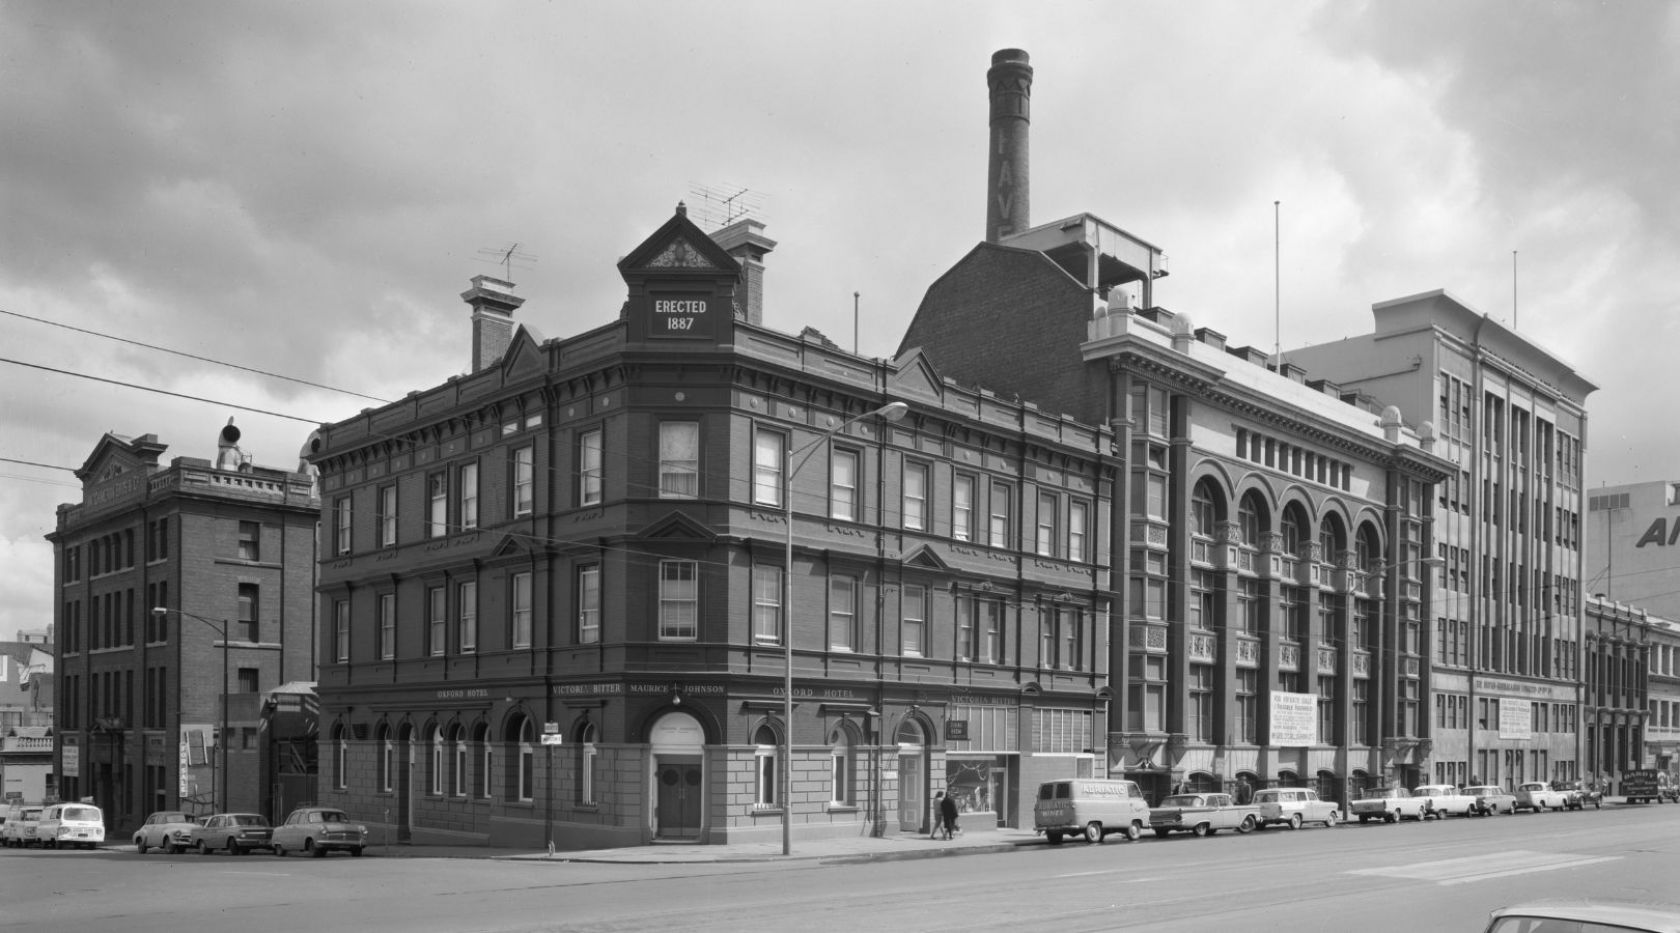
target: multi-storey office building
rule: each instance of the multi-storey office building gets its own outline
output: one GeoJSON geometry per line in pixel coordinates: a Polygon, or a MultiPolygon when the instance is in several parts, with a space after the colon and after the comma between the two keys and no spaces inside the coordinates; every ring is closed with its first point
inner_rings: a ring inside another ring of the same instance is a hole
{"type": "Polygon", "coordinates": [[[1583,462],[1587,438],[1586,397],[1596,388],[1555,355],[1441,290],[1375,304],[1373,333],[1289,352],[1288,359],[1357,392],[1382,399],[1417,421],[1432,421],[1438,438],[1435,451],[1453,464],[1428,511],[1435,527],[1434,553],[1441,561],[1438,597],[1426,604],[1432,624],[1430,670],[1433,722],[1428,774],[1438,781],[1513,785],[1525,779],[1576,779],[1581,771],[1580,723],[1583,592],[1583,462]],[[1558,711],[1524,731],[1501,719],[1501,711],[1530,707],[1558,711]]]}
{"type": "Polygon", "coordinates": [[[1645,719],[1643,767],[1652,767],[1663,770],[1680,780],[1680,624],[1670,619],[1647,616],[1650,641],[1647,686],[1648,711],[1645,719]]]}
{"type": "Polygon", "coordinates": [[[1587,591],[1636,606],[1666,618],[1680,618],[1680,482],[1654,481],[1592,488],[1589,493],[1587,514],[1583,532],[1584,545],[1583,563],[1587,591]]]}
{"type": "Polygon", "coordinates": [[[327,507],[321,575],[321,798],[375,823],[389,817],[395,837],[588,847],[666,839],[717,842],[775,838],[782,830],[784,790],[794,838],[927,830],[933,793],[952,792],[976,821],[1021,825],[1039,780],[1097,772],[1108,700],[1108,522],[1116,465],[1109,431],[948,381],[913,352],[893,361],[859,359],[810,332],[796,338],[761,325],[763,258],[773,244],[749,221],[707,236],[680,211],[619,263],[629,295],[617,322],[546,343],[512,324],[521,302],[506,283],[480,276],[465,296],[475,321],[471,372],[321,430],[312,442],[327,507]],[[869,414],[894,401],[909,403],[909,417],[891,424],[869,414]],[[796,709],[784,717],[789,657],[796,709]],[[782,757],[791,750],[792,786],[781,787],[782,757]]]}
{"type": "Polygon", "coordinates": [[[956,380],[1027,397],[1085,421],[1112,424],[1124,460],[1115,533],[1114,594],[1125,621],[1111,632],[1110,655],[1115,703],[1109,710],[1109,771],[1142,781],[1157,795],[1177,784],[1195,787],[1314,783],[1328,799],[1343,799],[1348,784],[1416,783],[1428,755],[1426,613],[1435,589],[1424,563],[1433,552],[1429,501],[1447,465],[1432,453],[1431,432],[1402,425],[1398,412],[1345,402],[1339,388],[1249,348],[1226,347],[1223,336],[1157,306],[1153,292],[1168,265],[1160,248],[1087,213],[1032,227],[1028,219],[1025,161],[1031,70],[1017,49],[993,57],[987,238],[930,287],[901,346],[920,349],[956,380]]]}
{"type": "Polygon", "coordinates": [[[55,761],[58,793],[65,800],[92,798],[105,812],[109,832],[122,833],[155,809],[180,808],[201,814],[220,808],[259,811],[264,781],[259,772],[258,734],[263,692],[286,681],[312,679],[315,542],[319,508],[309,473],[253,466],[235,445],[240,433],[230,424],[221,430],[216,461],[177,456],[166,466],[158,462],[167,447],[151,434],[133,438],[104,435],[77,474],[84,486],[80,503],[59,505],[54,533],[57,658],[53,675],[57,717],[55,761]]]}
{"type": "MultiPolygon", "coordinates": [[[[1650,683],[1661,662],[1659,647],[1654,644],[1653,631],[1667,623],[1649,616],[1642,608],[1593,596],[1584,601],[1584,693],[1580,709],[1580,726],[1584,743],[1581,770],[1583,778],[1603,777],[1618,787],[1622,773],[1629,769],[1654,766],[1655,755],[1647,750],[1647,730],[1657,722],[1650,683]]],[[[1533,725],[1541,725],[1547,712],[1536,703],[1532,712],[1533,725]]],[[[1526,704],[1509,719],[1529,720],[1526,704]]]]}

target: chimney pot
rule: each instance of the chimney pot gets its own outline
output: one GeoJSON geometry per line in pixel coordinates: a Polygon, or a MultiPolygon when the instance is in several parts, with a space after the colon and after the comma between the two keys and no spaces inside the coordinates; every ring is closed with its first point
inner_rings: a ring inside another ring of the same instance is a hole
{"type": "Polygon", "coordinates": [[[472,288],[461,294],[461,298],[472,307],[472,320],[473,326],[471,371],[476,372],[494,364],[502,358],[511,342],[513,327],[512,315],[526,300],[512,293],[513,283],[483,275],[472,277],[472,288]]]}

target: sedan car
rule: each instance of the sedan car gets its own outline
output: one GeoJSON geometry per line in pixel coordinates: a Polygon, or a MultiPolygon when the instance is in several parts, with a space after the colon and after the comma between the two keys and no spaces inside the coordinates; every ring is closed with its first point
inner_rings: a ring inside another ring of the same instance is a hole
{"type": "Polygon", "coordinates": [[[1514,796],[1496,784],[1465,787],[1464,793],[1475,801],[1472,812],[1482,816],[1513,813],[1515,809],[1516,800],[1514,796]]]}
{"type": "Polygon", "coordinates": [[[143,855],[153,848],[176,854],[182,853],[188,847],[193,829],[198,826],[197,820],[187,813],[180,811],[158,811],[149,815],[146,820],[134,833],[133,840],[137,853],[143,855]]]}
{"type": "Polygon", "coordinates": [[[214,851],[225,851],[229,854],[246,854],[255,849],[272,849],[271,836],[272,828],[264,816],[253,813],[222,813],[207,817],[190,832],[188,847],[197,849],[200,854],[207,855],[214,851]]]}
{"type": "Polygon", "coordinates": [[[1574,901],[1543,901],[1500,908],[1493,911],[1484,933],[1546,933],[1550,931],[1603,931],[1607,933],[1680,933],[1680,906],[1657,904],[1574,901]]]}
{"type": "Polygon", "coordinates": [[[1475,805],[1474,798],[1465,791],[1452,784],[1436,784],[1432,785],[1421,785],[1413,789],[1412,796],[1427,799],[1425,810],[1438,819],[1453,815],[1466,816],[1470,815],[1475,805]]]}
{"type": "Polygon", "coordinates": [[[274,828],[272,834],[272,848],[276,855],[284,856],[293,851],[321,858],[330,850],[348,851],[352,856],[362,856],[366,844],[367,830],[364,825],[353,823],[343,811],[334,807],[301,807],[293,811],[282,824],[274,828]]]}

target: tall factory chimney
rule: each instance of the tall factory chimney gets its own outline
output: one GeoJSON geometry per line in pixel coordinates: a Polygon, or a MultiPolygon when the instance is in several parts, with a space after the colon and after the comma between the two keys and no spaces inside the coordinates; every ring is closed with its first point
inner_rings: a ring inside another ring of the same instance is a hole
{"type": "Polygon", "coordinates": [[[990,105],[990,136],[988,176],[986,241],[995,243],[1008,235],[1029,228],[1029,148],[1030,96],[1033,72],[1026,52],[1019,49],[1004,49],[994,53],[987,75],[990,105]]]}

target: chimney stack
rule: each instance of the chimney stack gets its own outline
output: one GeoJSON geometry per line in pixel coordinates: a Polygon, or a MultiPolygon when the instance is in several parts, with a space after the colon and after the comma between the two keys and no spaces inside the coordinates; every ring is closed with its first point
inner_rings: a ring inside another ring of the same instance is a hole
{"type": "Polygon", "coordinates": [[[988,176],[986,241],[994,243],[1009,235],[1029,228],[1029,150],[1030,96],[1033,72],[1026,52],[1019,49],[1004,49],[994,53],[987,75],[990,105],[990,139],[988,176]]]}
{"type": "Polygon", "coordinates": [[[711,238],[741,265],[742,271],[736,295],[736,304],[741,316],[750,324],[762,325],[764,269],[763,257],[776,246],[776,242],[762,235],[764,224],[751,218],[743,218],[712,233],[711,238]]]}
{"type": "Polygon", "coordinates": [[[477,372],[498,362],[506,352],[511,340],[513,329],[512,313],[524,303],[524,298],[512,295],[513,283],[480,274],[472,278],[472,288],[462,293],[461,298],[472,307],[472,349],[471,372],[477,372]]]}

